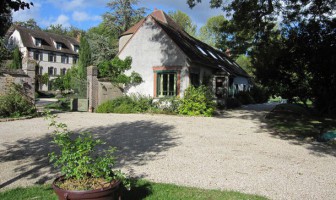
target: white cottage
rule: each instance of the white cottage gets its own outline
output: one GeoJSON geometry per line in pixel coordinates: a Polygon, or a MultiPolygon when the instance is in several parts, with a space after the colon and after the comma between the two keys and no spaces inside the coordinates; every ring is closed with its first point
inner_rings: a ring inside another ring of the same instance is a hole
{"type": "Polygon", "coordinates": [[[174,96],[182,96],[186,88],[191,84],[197,86],[201,84],[212,84],[214,92],[219,99],[227,97],[230,89],[237,91],[249,90],[250,86],[250,77],[239,65],[232,60],[224,53],[215,49],[191,36],[187,33],[165,13],[160,10],[156,10],[145,18],[140,21],[119,37],[119,58],[124,59],[128,56],[132,57],[132,69],[140,74],[145,82],[131,87],[125,92],[129,93],[139,93],[151,96],[156,98],[174,96]]]}

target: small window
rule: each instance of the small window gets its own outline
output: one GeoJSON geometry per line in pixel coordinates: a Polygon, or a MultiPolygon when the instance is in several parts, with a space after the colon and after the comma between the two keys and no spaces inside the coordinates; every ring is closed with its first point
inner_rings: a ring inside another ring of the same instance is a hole
{"type": "Polygon", "coordinates": [[[69,59],[68,56],[64,55],[62,55],[61,58],[61,62],[66,64],[69,63],[69,59]]]}
{"type": "Polygon", "coordinates": [[[43,73],[43,67],[39,67],[39,75],[42,75],[43,73]]]}
{"type": "Polygon", "coordinates": [[[215,59],[218,60],[218,59],[214,54],[213,52],[212,54],[212,52],[208,50],[209,54],[215,59]]]}
{"type": "Polygon", "coordinates": [[[200,46],[196,45],[196,46],[198,49],[202,54],[207,56],[207,54],[200,46]]]}
{"type": "Polygon", "coordinates": [[[51,76],[52,76],[54,72],[54,68],[53,67],[49,67],[48,70],[48,75],[51,76]]]}
{"type": "Polygon", "coordinates": [[[52,90],[52,81],[48,81],[48,90],[52,90]]]}
{"type": "Polygon", "coordinates": [[[171,96],[176,96],[177,94],[177,73],[175,72],[169,72],[165,73],[158,73],[157,76],[157,95],[158,97],[171,96]]]}
{"type": "Polygon", "coordinates": [[[54,68],[54,72],[53,75],[56,76],[57,74],[57,68],[54,68]]]}
{"type": "Polygon", "coordinates": [[[35,38],[35,46],[40,47],[41,47],[42,41],[40,38],[35,38]]]}
{"type": "Polygon", "coordinates": [[[77,57],[73,57],[73,64],[77,64],[78,58],[77,57]]]}
{"type": "Polygon", "coordinates": [[[14,45],[14,39],[12,35],[9,39],[9,45],[12,45],[10,46],[14,45]]]}
{"type": "Polygon", "coordinates": [[[51,54],[51,52],[48,56],[48,61],[51,62],[56,62],[56,55],[55,54],[51,54]]]}
{"type": "Polygon", "coordinates": [[[43,54],[39,52],[34,52],[34,59],[40,61],[44,60],[43,59],[43,54]]]}
{"type": "Polygon", "coordinates": [[[66,68],[62,68],[61,71],[61,75],[65,75],[66,73],[66,68]]]}
{"type": "Polygon", "coordinates": [[[200,81],[199,74],[195,73],[190,73],[190,81],[191,85],[195,86],[193,87],[198,87],[200,85],[200,81]]]}
{"type": "Polygon", "coordinates": [[[63,49],[62,48],[62,44],[60,43],[56,43],[56,48],[59,50],[63,49]]]}
{"type": "Polygon", "coordinates": [[[78,45],[74,45],[74,50],[77,54],[79,51],[79,46],[78,45]]]}

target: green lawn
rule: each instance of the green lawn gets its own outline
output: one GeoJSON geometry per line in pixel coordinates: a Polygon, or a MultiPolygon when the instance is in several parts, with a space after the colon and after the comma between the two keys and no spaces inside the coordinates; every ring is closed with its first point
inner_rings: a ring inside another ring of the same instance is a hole
{"type": "MultiPolygon", "coordinates": [[[[260,196],[245,194],[237,192],[227,191],[213,190],[209,190],[187,187],[178,186],[170,184],[154,183],[146,181],[140,180],[135,185],[130,191],[123,191],[122,198],[125,199],[130,199],[134,200],[141,199],[156,200],[160,199],[169,200],[177,200],[175,199],[184,200],[182,199],[189,200],[191,199],[196,200],[222,200],[226,199],[233,200],[259,200],[268,199],[260,196]]],[[[48,200],[57,199],[56,195],[53,192],[52,188],[48,184],[43,186],[36,186],[24,188],[18,188],[6,191],[0,193],[0,200],[26,199],[30,199],[39,200],[44,199],[48,200]]]]}

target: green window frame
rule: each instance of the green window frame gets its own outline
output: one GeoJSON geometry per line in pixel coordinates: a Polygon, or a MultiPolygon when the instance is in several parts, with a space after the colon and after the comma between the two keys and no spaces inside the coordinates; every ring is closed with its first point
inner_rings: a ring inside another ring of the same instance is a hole
{"type": "Polygon", "coordinates": [[[175,71],[167,71],[165,72],[157,72],[157,97],[176,96],[177,94],[177,72],[175,71]]]}

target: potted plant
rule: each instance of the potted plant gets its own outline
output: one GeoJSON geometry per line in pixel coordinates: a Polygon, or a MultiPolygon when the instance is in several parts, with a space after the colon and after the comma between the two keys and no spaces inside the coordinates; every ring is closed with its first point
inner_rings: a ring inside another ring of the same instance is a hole
{"type": "Polygon", "coordinates": [[[59,199],[69,200],[76,199],[120,199],[120,192],[121,182],[126,188],[130,188],[130,182],[121,171],[111,169],[115,164],[115,158],[114,153],[116,149],[110,146],[107,150],[98,149],[97,146],[105,143],[102,140],[94,138],[92,134],[88,132],[84,132],[76,134],[67,129],[67,125],[56,121],[56,115],[52,115],[48,111],[45,118],[50,121],[49,127],[54,128],[52,142],[60,149],[49,154],[50,160],[54,165],[56,167],[60,169],[62,175],[56,178],[52,184],[52,186],[59,199]]]}

